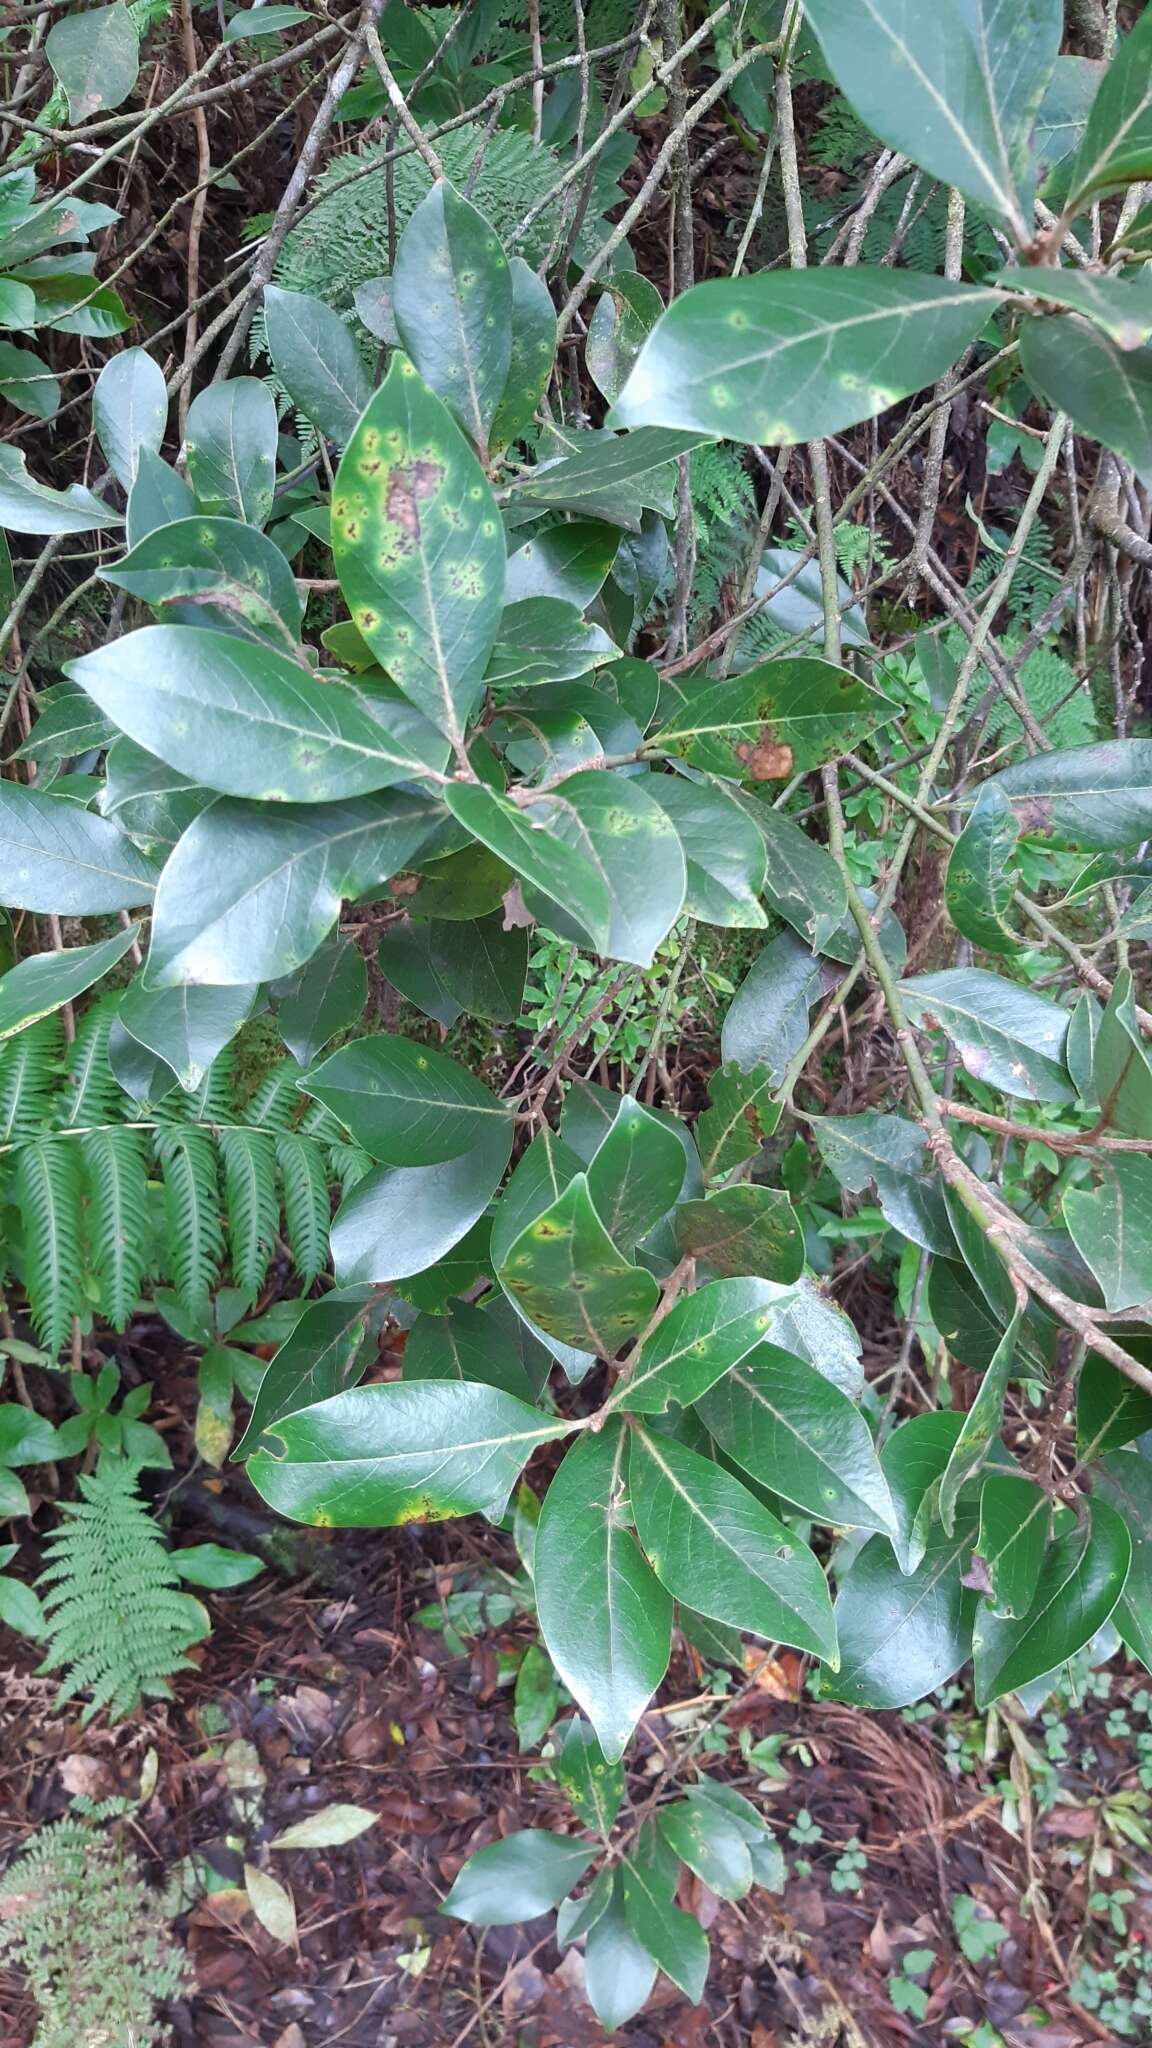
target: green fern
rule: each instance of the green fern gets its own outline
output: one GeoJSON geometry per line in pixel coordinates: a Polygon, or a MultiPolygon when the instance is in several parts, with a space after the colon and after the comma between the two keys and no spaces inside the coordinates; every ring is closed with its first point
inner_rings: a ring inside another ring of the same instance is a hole
{"type": "Polygon", "coordinates": [[[323,1150],[314,1138],[297,1133],[287,1133],[277,1139],[276,1148],[283,1181],[286,1234],[295,1267],[305,1284],[310,1285],[323,1270],[327,1261],[331,1210],[328,1177],[323,1150]]]}
{"type": "Polygon", "coordinates": [[[62,1025],[59,1013],[31,1025],[0,1045],[0,1144],[7,1145],[28,1138],[43,1130],[50,1120],[51,1104],[62,1044],[62,1025]]]}
{"type": "Polygon", "coordinates": [[[170,1697],[169,1677],[189,1664],[185,1651],[208,1632],[208,1616],[200,1603],[180,1590],[179,1578],[155,1523],[138,1493],[138,1466],[105,1453],[95,1473],[79,1478],[81,1499],[61,1505],[65,1520],[45,1541],[50,1560],[36,1583],[44,1605],[49,1650],[41,1671],[63,1671],[56,1706],[86,1692],[82,1725],[106,1707],[114,1720],[132,1712],[143,1697],[170,1697]]]}
{"type": "Polygon", "coordinates": [[[277,1062],[262,1079],[246,1105],[245,1114],[246,1121],[265,1130],[288,1131],[293,1127],[302,1101],[301,1087],[302,1071],[294,1059],[286,1058],[277,1062]]]}
{"type": "Polygon", "coordinates": [[[55,1355],[69,1339],[73,1315],[83,1298],[83,1276],[80,1160],[76,1147],[63,1137],[50,1135],[26,1141],[18,1153],[14,1189],[24,1228],[23,1276],[33,1323],[42,1344],[55,1355]]]}
{"type": "Polygon", "coordinates": [[[225,1200],[230,1264],[235,1285],[254,1301],[265,1278],[278,1236],[280,1207],[277,1190],[277,1143],[269,1131],[234,1126],[220,1130],[219,1141],[224,1167],[225,1200]]]}
{"type": "Polygon", "coordinates": [[[148,1181],[143,1133],[120,1126],[86,1132],[80,1144],[88,1185],[87,1233],[90,1263],[96,1283],[98,1312],[117,1330],[125,1329],[139,1301],[144,1276],[149,1229],[148,1208],[148,1181]]]}
{"type": "Polygon", "coordinates": [[[207,1316],[212,1288],[218,1279],[224,1255],[224,1235],[221,1220],[217,1148],[210,1133],[190,1126],[170,1125],[157,1133],[157,1148],[163,1176],[169,1271],[181,1303],[190,1315],[207,1316]]]}
{"type": "Polygon", "coordinates": [[[114,995],[95,1003],[84,1013],[66,1060],[64,1081],[59,1107],[59,1121],[63,1128],[85,1127],[118,1119],[122,1113],[123,1093],[108,1062],[109,1036],[119,1008],[119,995],[114,995]]]}
{"type": "Polygon", "coordinates": [[[177,1996],[191,1981],[191,1967],[170,1934],[165,1900],[142,1881],[138,1863],[127,1847],[124,1827],[100,1825],[110,1817],[120,1818],[127,1803],[116,1799],[96,1808],[78,1799],[75,1813],[37,1831],[0,1880],[0,1964],[24,1971],[38,2010],[38,2025],[30,2048],[80,2048],[80,2044],[158,2048],[169,2032],[155,2023],[156,2006],[177,1996]]]}

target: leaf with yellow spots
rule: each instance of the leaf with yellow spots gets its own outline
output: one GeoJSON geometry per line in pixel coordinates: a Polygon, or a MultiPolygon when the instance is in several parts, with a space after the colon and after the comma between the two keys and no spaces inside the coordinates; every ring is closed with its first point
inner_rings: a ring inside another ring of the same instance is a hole
{"type": "Polygon", "coordinates": [[[318,1527],[379,1527],[480,1512],[498,1521],[524,1464],[537,1446],[568,1434],[573,1425],[545,1415],[498,1388],[453,1380],[397,1382],[356,1387],[278,1420],[267,1432],[284,1446],[279,1456],[260,1449],[249,1459],[248,1472],[261,1496],[281,1514],[318,1527]]]}
{"type": "Polygon", "coordinates": [[[495,230],[473,204],[441,179],[414,210],[400,239],[392,277],[392,309],[401,344],[424,380],[443,400],[483,457],[487,457],[490,426],[508,379],[512,353],[513,288],[508,261],[495,230]]]}
{"type": "Polygon", "coordinates": [[[395,354],[387,377],[364,412],[341,461],[333,492],[331,530],[335,566],[356,627],[384,668],[413,704],[455,743],[460,741],[477,698],[504,607],[506,548],[500,516],[483,469],[448,410],[401,353],[395,354]]]}
{"type": "Polygon", "coordinates": [[[686,1408],[702,1397],[714,1383],[764,1340],[772,1320],[772,1310],[788,1292],[783,1286],[753,1276],[715,1280],[679,1300],[629,1361],[628,1377],[620,1379],[611,1397],[611,1405],[631,1412],[663,1413],[672,1401],[686,1408]]]}
{"type": "Polygon", "coordinates": [[[897,717],[898,706],[842,668],[816,657],[784,657],[763,661],[740,677],[686,689],[673,684],[661,704],[662,725],[653,744],[711,773],[757,783],[782,781],[840,757],[897,717]]]}
{"type": "Polygon", "coordinates": [[[593,1204],[586,1175],[578,1174],[547,1209],[538,1214],[506,1250],[497,1270],[502,1285],[536,1326],[570,1344],[610,1358],[645,1325],[660,1298],[654,1276],[621,1257],[593,1204]]]}

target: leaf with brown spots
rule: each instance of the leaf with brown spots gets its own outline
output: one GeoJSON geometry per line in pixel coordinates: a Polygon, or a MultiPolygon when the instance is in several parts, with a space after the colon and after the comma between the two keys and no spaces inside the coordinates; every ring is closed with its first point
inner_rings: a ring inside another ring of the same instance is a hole
{"type": "Polygon", "coordinates": [[[366,409],[338,467],[332,502],[332,546],[338,574],[357,629],[404,695],[454,742],[459,742],[478,696],[503,609],[506,551],[500,516],[483,470],[448,411],[403,355],[395,354],[387,378],[366,409]]]}
{"type": "Polygon", "coordinates": [[[656,744],[710,772],[754,782],[777,780],[815,768],[850,751],[897,716],[896,705],[830,662],[810,657],[786,657],[765,661],[738,678],[688,687],[673,684],[662,710],[666,721],[656,736],[656,744]]]}

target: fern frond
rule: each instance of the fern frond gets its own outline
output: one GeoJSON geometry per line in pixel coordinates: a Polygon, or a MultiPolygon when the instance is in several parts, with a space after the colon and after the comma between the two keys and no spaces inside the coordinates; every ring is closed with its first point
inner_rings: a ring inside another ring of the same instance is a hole
{"type": "Polygon", "coordinates": [[[280,1218],[276,1179],[276,1142],[269,1132],[234,1126],[222,1129],[218,1138],[223,1159],[230,1263],[235,1284],[254,1301],[260,1290],[277,1240],[280,1218]]]}
{"type": "Polygon", "coordinates": [[[224,1239],[220,1214],[217,1149],[210,1133],[176,1124],[163,1127],[157,1134],[157,1148],[162,1168],[168,1241],[166,1262],[177,1293],[188,1314],[202,1316],[207,1312],[210,1294],[224,1255],[224,1239]]]}
{"type": "Polygon", "coordinates": [[[14,1189],[23,1224],[23,1278],[34,1326],[44,1348],[55,1356],[69,1340],[73,1316],[84,1307],[81,1211],[82,1185],[79,1154],[74,1143],[51,1135],[27,1141],[18,1152],[14,1189]]]}
{"type": "Polygon", "coordinates": [[[325,1144],[345,1144],[349,1141],[347,1129],[327,1106],[318,1100],[312,1100],[300,1121],[298,1129],[325,1144]]]}
{"type": "Polygon", "coordinates": [[[62,1505],[66,1520],[45,1542],[50,1561],[37,1581],[45,1609],[49,1651],[40,1670],[64,1672],[56,1705],[85,1691],[89,1696],[81,1721],[86,1724],[105,1706],[116,1719],[133,1711],[142,1695],[169,1697],[169,1676],[188,1665],[185,1650],[207,1632],[208,1618],[200,1603],[179,1590],[179,1579],[155,1523],[137,1490],[138,1466],[105,1453],[95,1473],[79,1478],[81,1499],[62,1505]]]}
{"type": "Polygon", "coordinates": [[[296,1270],[306,1288],[324,1271],[328,1263],[331,1210],[328,1178],[323,1150],[316,1140],[297,1133],[287,1133],[276,1140],[277,1155],[282,1177],[287,1238],[296,1270]]]}
{"type": "Polygon", "coordinates": [[[231,1122],[234,1114],[233,1047],[224,1047],[212,1063],[199,1086],[191,1091],[178,1090],[164,1100],[164,1112],[166,1116],[174,1112],[180,1120],[195,1124],[231,1122]]]}
{"type": "Polygon", "coordinates": [[[30,1025],[0,1045],[0,1144],[13,1143],[42,1131],[49,1119],[55,1073],[62,1045],[62,1022],[58,1013],[30,1025]]]}
{"type": "Polygon", "coordinates": [[[65,1076],[57,1120],[64,1129],[118,1121],[124,1115],[125,1097],[108,1061],[109,1035],[119,1007],[119,994],[114,994],[95,1003],[86,1011],[78,1026],[75,1041],[69,1049],[65,1065],[65,1076]]]}
{"type": "Polygon", "coordinates": [[[290,1131],[294,1125],[301,1096],[302,1070],[294,1060],[286,1057],[277,1063],[264,1077],[245,1107],[244,1120],[251,1125],[269,1130],[290,1131]]]}
{"type": "Polygon", "coordinates": [[[345,1140],[327,1144],[326,1151],[330,1177],[339,1184],[342,1194],[346,1196],[373,1168],[377,1162],[359,1147],[345,1140]]]}
{"type": "Polygon", "coordinates": [[[119,1331],[126,1327],[139,1299],[144,1272],[148,1234],[148,1184],[143,1134],[121,1126],[90,1132],[79,1141],[88,1183],[87,1231],[89,1264],[99,1285],[99,1312],[119,1331]]]}

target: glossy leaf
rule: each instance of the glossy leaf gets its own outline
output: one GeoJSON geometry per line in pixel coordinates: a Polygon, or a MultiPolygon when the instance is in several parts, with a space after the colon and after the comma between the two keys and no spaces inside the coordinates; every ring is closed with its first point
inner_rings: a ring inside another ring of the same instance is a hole
{"type": "Polygon", "coordinates": [[[122,525],[123,516],[84,487],[73,482],[60,492],[31,478],[23,452],[11,444],[0,445],[0,529],[28,535],[53,535],[79,533],[122,525]]]}
{"type": "Polygon", "coordinates": [[[321,1402],[355,1384],[366,1369],[374,1344],[371,1335],[373,1321],[379,1321],[383,1311],[366,1288],[337,1290],[305,1305],[299,1319],[269,1362],[259,1386],[246,1430],[233,1455],[236,1460],[247,1456],[281,1417],[321,1402]]]}
{"type": "Polygon", "coordinates": [[[964,1419],[958,1413],[939,1409],[911,1417],[896,1427],[885,1443],[881,1457],[882,1469],[890,1487],[898,1527],[892,1545],[901,1572],[914,1573],[924,1556],[927,1534],[936,1517],[931,1512],[936,1498],[936,1485],[947,1464],[964,1419]]]}
{"type": "Polygon", "coordinates": [[[512,254],[508,265],[512,289],[510,359],[506,383],[490,427],[490,447],[500,448],[524,435],[531,425],[550,378],[556,346],[557,322],[552,300],[544,282],[522,256],[512,254]]]}
{"type": "Polygon", "coordinates": [[[433,1048],[399,1037],[382,1034],[360,1038],[333,1052],[306,1076],[305,1090],[322,1102],[348,1127],[357,1143],[383,1164],[400,1167],[424,1166],[457,1159],[479,1144],[487,1131],[505,1123],[511,1112],[469,1070],[433,1048]]]}
{"type": "Polygon", "coordinates": [[[882,140],[1004,221],[1021,244],[1032,234],[1032,130],[1063,39],[1063,10],[1059,0],[1023,0],[1008,9],[994,0],[943,0],[927,9],[916,0],[812,0],[806,11],[833,77],[859,117],[882,140]]]}
{"type": "Polygon", "coordinates": [[[513,289],[507,258],[494,230],[477,208],[440,178],[412,213],[398,245],[392,279],[392,309],[402,346],[425,383],[441,397],[483,458],[487,455],[489,429],[506,386],[511,365],[513,289]]]}
{"type": "Polygon", "coordinates": [[[1087,1644],[1111,1615],[1124,1589],[1132,1558],[1132,1542],[1124,1520],[1101,1499],[1091,1499],[1084,1525],[1066,1511],[1060,1516],[1058,1531],[1044,1560],[1029,1606],[1020,1617],[998,1617],[985,1607],[977,1617],[974,1640],[975,1696],[979,1708],[1055,1669],[1087,1644]]]}
{"type": "Polygon", "coordinates": [[[295,406],[326,437],[344,448],[371,394],[371,385],[362,367],[352,333],[340,316],[319,297],[267,284],[264,293],[264,328],[267,345],[277,376],[295,406]]]}
{"type": "Polygon", "coordinates": [[[758,898],[764,882],[767,854],[762,836],[737,799],[718,783],[695,784],[669,775],[655,780],[652,793],[674,825],[686,859],[687,889],[684,907],[688,915],[725,928],[762,928],[768,921],[758,898]]]}
{"type": "Polygon", "coordinates": [[[820,994],[821,972],[818,960],[791,931],[784,931],[764,946],[731,1002],[722,1027],[721,1052],[724,1063],[732,1062],[748,1076],[758,1069],[767,1069],[773,1087],[779,1086],[790,1060],[798,1051],[807,1034],[809,1010],[820,994]]]}
{"type": "Polygon", "coordinates": [[[537,1529],[532,1565],[541,1632],[554,1665],[594,1728],[605,1758],[613,1765],[619,1761],[636,1724],[667,1669],[671,1642],[671,1600],[653,1573],[623,1517],[627,1464],[627,1433],[621,1424],[611,1420],[600,1433],[585,1433],[565,1458],[550,1486],[537,1529]]]}
{"type": "Polygon", "coordinates": [[[677,1598],[682,1596],[704,1613],[773,1642],[788,1643],[837,1665],[836,1630],[824,1574],[813,1553],[730,1473],[669,1437],[658,1437],[637,1425],[632,1428],[628,1487],[640,1541],[659,1578],[677,1598]]]}
{"type": "Polygon", "coordinates": [[[558,1948],[563,1949],[586,1936],[612,1904],[615,1882],[615,1871],[609,1866],[602,1866],[589,1888],[581,1897],[569,1896],[558,1906],[555,1927],[555,1940],[558,1948]]]}
{"type": "Polygon", "coordinates": [[[1135,1013],[1134,989],[1130,972],[1126,969],[1117,974],[1112,993],[1099,1026],[1093,1062],[1093,1076],[1098,1099],[1105,1107],[1105,1118],[1109,1128],[1128,1135],[1152,1139],[1152,1068],[1135,1013]]]}
{"type": "Polygon", "coordinates": [[[283,653],[295,656],[303,609],[291,570],[278,546],[258,529],[233,519],[199,517],[178,520],[154,530],[104,573],[105,580],[156,607],[165,622],[210,627],[251,638],[265,637],[283,653]]]}
{"type": "Polygon", "coordinates": [[[458,741],[479,693],[503,608],[506,550],[498,511],[482,467],[440,399],[428,389],[404,355],[397,353],[346,449],[336,477],[332,503],[332,546],[338,574],[354,623],[384,668],[419,710],[452,741],[458,741]]]}
{"type": "Polygon", "coordinates": [[[999,293],[908,271],[860,266],[849,269],[775,271],[697,285],[674,301],[645,344],[613,411],[613,424],[633,428],[653,424],[771,445],[792,445],[867,420],[931,383],[959,357],[1002,301],[999,293]]]}
{"type": "Polygon", "coordinates": [[[589,323],[585,349],[587,369],[596,387],[611,404],[620,394],[645,339],[665,308],[658,289],[638,271],[622,271],[602,290],[589,323]]]}
{"type": "Polygon", "coordinates": [[[130,490],[135,481],[142,449],[158,452],[167,423],[168,401],[162,370],[143,348],[130,348],[107,360],[98,377],[92,395],[92,423],[111,470],[125,490],[130,490]]]}
{"type": "Polygon", "coordinates": [[[951,1537],[955,1524],[957,1507],[962,1491],[982,1465],[1001,1428],[1005,1395],[1016,1357],[1016,1349],[1023,1313],[1022,1306],[1017,1308],[985,1372],[975,1399],[964,1417],[939,1486],[939,1515],[946,1533],[951,1537]]]}
{"type": "Polygon", "coordinates": [[[508,1925],[537,1917],[553,1908],[579,1882],[597,1852],[583,1842],[534,1827],[509,1836],[479,1851],[465,1863],[440,1910],[477,1926],[508,1925]]]}
{"type": "Polygon", "coordinates": [[[59,18],[49,30],[44,49],[55,76],[67,94],[69,122],[72,127],[121,105],[135,87],[139,69],[139,33],[125,0],[113,0],[113,4],[59,18]]]}
{"type": "MultiPolygon", "coordinates": [[[[638,1939],[662,1970],[691,2002],[698,2004],[702,1997],[710,1960],[710,1945],[706,1933],[693,1915],[685,1912],[653,1885],[645,1866],[625,1859],[620,1869],[626,1917],[638,1939]]],[[[666,1821],[677,1810],[665,1808],[666,1821]]],[[[713,1866],[720,1862],[714,1850],[713,1866]]]]}
{"type": "Polygon", "coordinates": [[[617,1875],[613,1897],[588,1934],[585,1958],[585,1989],[604,2030],[611,2032],[631,2019],[646,2005],[657,1976],[657,1964],[634,1932],[624,1909],[621,1880],[617,1875]]]}
{"type": "Polygon", "coordinates": [[[331,1243],[337,1278],[343,1283],[399,1281],[435,1265],[464,1238],[484,1212],[503,1175],[510,1154],[513,1131],[511,1118],[494,1121],[474,1150],[440,1164],[404,1168],[380,1167],[360,1180],[341,1205],[332,1226],[331,1243]]]}
{"type": "Polygon", "coordinates": [[[639,535],[643,527],[645,511],[652,508],[672,514],[676,473],[670,468],[672,461],[715,434],[654,426],[624,436],[609,432],[568,430],[552,435],[560,452],[539,462],[520,487],[531,502],[601,519],[639,535]]]}
{"type": "Polygon", "coordinates": [[[1045,265],[1042,273],[1031,267],[1004,270],[996,280],[999,284],[1084,315],[1123,352],[1139,348],[1152,339],[1152,300],[1139,284],[1122,277],[1111,277],[1085,271],[1051,271],[1045,265]]]}
{"type": "Polygon", "coordinates": [[[497,1387],[530,1404],[538,1397],[552,1361],[546,1351],[532,1339],[508,1303],[497,1298],[492,1307],[480,1309],[465,1302],[452,1303],[446,1315],[422,1314],[409,1333],[405,1348],[403,1375],[406,1380],[472,1381],[497,1387]]]}
{"type": "Polygon", "coordinates": [[[1132,1543],[1132,1561],[1124,1589],[1112,1617],[1121,1639],[1146,1668],[1152,1671],[1152,1462],[1132,1452],[1119,1452],[1105,1459],[1094,1478],[1095,1489],[1100,1498],[1122,1516],[1132,1543]]]}
{"type": "Polygon", "coordinates": [[[96,816],[64,798],[5,779],[0,785],[0,901],[13,908],[64,916],[87,916],[140,906],[150,899],[156,886],[156,870],[115,823],[96,816]]]}
{"type": "MultiPolygon", "coordinates": [[[[1152,1429],[1152,1394],[1137,1386],[1107,1361],[1094,1352],[1085,1357],[1077,1388],[1077,1454],[1085,1463],[1112,1450],[1122,1448],[1152,1429]]],[[[1127,1346],[1136,1341],[1129,1332],[1122,1340],[1127,1346]]]]}
{"type": "Polygon", "coordinates": [[[337,936],[310,957],[307,963],[274,989],[278,1027],[286,1046],[301,1067],[307,1067],[337,1033],[353,1027],[363,1013],[368,993],[367,969],[364,958],[353,940],[337,936]]]}
{"type": "Polygon", "coordinates": [[[824,1681],[824,1693],[858,1706],[891,1709],[912,1704],[951,1679],[970,1655],[976,1595],[961,1583],[974,1535],[966,1521],[950,1539],[936,1524],[926,1537],[916,1569],[903,1575],[887,1540],[875,1535],[854,1558],[841,1583],[835,1611],[841,1658],[838,1675],[824,1681]]]}
{"type": "Polygon", "coordinates": [[[873,1186],[884,1217],[890,1225],[924,1249],[949,1255],[956,1249],[938,1177],[933,1174],[923,1128],[902,1117],[878,1111],[866,1111],[850,1117],[814,1117],[811,1131],[825,1163],[843,1188],[858,1195],[873,1186]]]}
{"type": "MultiPolygon", "coordinates": [[[[1097,326],[1073,314],[1062,318],[1027,318],[1021,334],[1021,365],[1032,389],[1055,408],[1067,411],[1079,431],[1096,439],[1131,463],[1143,482],[1152,479],[1152,349],[1123,350],[1097,326]]],[[[1090,847],[1124,844],[1117,836],[1081,838],[1077,843],[1090,847]]]]}
{"type": "Polygon", "coordinates": [[[188,483],[153,450],[146,445],[138,448],[135,478],[129,494],[126,525],[128,546],[132,549],[158,528],[190,516],[195,510],[195,497],[188,483]]]}
{"type": "Polygon", "coordinates": [[[920,976],[901,984],[901,995],[911,1020],[924,1026],[936,1023],[955,1044],[967,1073],[1010,1095],[1057,1104],[1073,1101],[1075,1093],[1062,1061],[1069,1014],[1057,1004],[1002,977],[978,968],[959,968],[920,976]]]}
{"type": "Polygon", "coordinates": [[[744,1278],[716,1280],[681,1298],[631,1357],[627,1375],[612,1392],[612,1403],[636,1413],[661,1414],[673,1401],[686,1408],[700,1398],[714,1382],[764,1339],[770,1326],[772,1308],[785,1291],[764,1279],[744,1278]]]}
{"type": "Polygon", "coordinates": [[[316,804],[370,792],[440,767],[444,755],[432,726],[408,706],[386,706],[377,717],[355,689],[316,680],[307,669],[272,648],[214,631],[175,625],[148,626],[66,665],[66,671],[136,743],[181,772],[230,796],[316,804]]]}
{"type": "Polygon", "coordinates": [[[750,1275],[785,1284],[798,1279],[805,1265],[803,1229],[786,1192],[746,1182],[719,1191],[704,1199],[681,1202],[676,1211],[675,1224],[680,1249],[702,1260],[718,1274],[727,1277],[750,1275]]]}
{"type": "Polygon", "coordinates": [[[1106,1307],[1113,1312],[1152,1303],[1152,1158],[1119,1155],[1100,1160],[1100,1182],[1094,1190],[1068,1188],[1063,1199],[1063,1216],[1076,1245],[1100,1285],[1106,1307]]]}
{"type": "Polygon", "coordinates": [[[135,1039],[168,1065],[185,1091],[197,1088],[215,1057],[232,1039],[250,1013],[257,991],[257,984],[212,987],[182,984],[155,990],[146,988],[138,975],[126,991],[118,1012],[120,1021],[135,1039]]]}
{"type": "Polygon", "coordinates": [[[1019,830],[1015,814],[1006,794],[995,781],[981,788],[977,800],[951,852],[946,875],[945,900],[952,923],[961,934],[983,950],[1002,954],[1018,950],[1020,942],[1008,924],[1014,884],[1010,868],[1019,830]]]}
{"type": "Polygon", "coordinates": [[[592,1200],[588,1176],[578,1174],[550,1207],[539,1214],[508,1248],[497,1268],[502,1285],[532,1323],[565,1343],[610,1358],[639,1331],[655,1309],[660,1294],[652,1274],[625,1259],[609,1236],[592,1200]]]}
{"type": "Polygon", "coordinates": [[[599,521],[577,520],[533,534],[508,557],[505,598],[508,605],[534,597],[549,597],[564,600],[581,610],[591,603],[605,583],[620,543],[619,531],[599,521]]]}
{"type": "Polygon", "coordinates": [[[569,1427],[494,1388],[474,1383],[416,1381],[354,1387],[264,1426],[284,1447],[277,1455],[259,1449],[248,1459],[248,1473],[263,1498],[288,1518],[323,1527],[380,1527],[478,1512],[499,1520],[523,1465],[536,1447],[564,1435],[569,1427]]]}
{"type": "Polygon", "coordinates": [[[762,893],[774,912],[793,926],[813,951],[819,953],[847,916],[847,898],[843,877],[828,849],[813,840],[781,814],[744,791],[740,799],[754,817],[765,843],[766,869],[762,893]]]}
{"type": "Polygon", "coordinates": [[[431,969],[455,1007],[493,1023],[510,1023],[519,1018],[528,964],[528,935],[524,928],[505,930],[502,912],[481,918],[450,922],[434,919],[428,932],[428,957],[431,969]]]}
{"type": "Polygon", "coordinates": [[[677,1133],[631,1097],[624,1096],[612,1124],[589,1161],[587,1172],[588,1193],[600,1219],[616,1247],[629,1254],[678,1199],[685,1177],[685,1154],[677,1133]]]}
{"type": "Polygon", "coordinates": [[[754,1065],[744,1072],[734,1062],[715,1069],[709,1080],[710,1107],[700,1115],[694,1131],[706,1182],[722,1178],[755,1154],[780,1122],[781,1104],[771,1099],[775,1079],[768,1068],[754,1065]]]}
{"type": "Polygon", "coordinates": [[[753,1876],[748,1844],[734,1820],[720,1807],[698,1800],[684,1800],[662,1808],[659,1814],[659,1826],[669,1846],[718,1897],[738,1901],[752,1888],[753,1876]]]}
{"type": "Polygon", "coordinates": [[[566,1723],[559,1743],[555,1766],[557,1777],[579,1820],[586,1826],[595,1828],[603,1837],[607,1837],[622,1805],[625,1791],[625,1773],[619,1762],[609,1764],[605,1759],[595,1732],[584,1719],[574,1717],[566,1723]]]}
{"type": "Polygon", "coordinates": [[[653,743],[668,752],[683,756],[701,770],[758,783],[781,780],[839,758],[895,718],[898,707],[846,670],[810,657],[787,656],[761,663],[737,678],[695,688],[668,722],[658,729],[653,743]]]}
{"type": "Polygon", "coordinates": [[[501,618],[498,634],[484,680],[493,690],[525,689],[544,684],[575,679],[612,659],[619,651],[603,628],[584,619],[576,605],[556,596],[534,596],[507,604],[501,618]]]}
{"type": "Polygon", "coordinates": [[[1032,1480],[996,1471],[985,1478],[980,1497],[980,1520],[975,1552],[986,1568],[993,1611],[998,1615],[1022,1617],[1032,1601],[1047,1542],[1051,1501],[1032,1480]]]}
{"type": "Polygon", "coordinates": [[[772,1491],[823,1522],[895,1533],[895,1508],[867,1426],[854,1404],[813,1366],[771,1344],[762,1343],[735,1366],[701,1400],[699,1413],[710,1433],[731,1458],[772,1491]]]}
{"type": "Polygon", "coordinates": [[[262,527],[272,511],[278,431],[275,403],[265,383],[254,377],[238,377],[208,386],[197,395],[189,409],[184,448],[189,479],[196,496],[198,508],[207,513],[234,517],[262,527]]]}
{"type": "Polygon", "coordinates": [[[1084,136],[1071,171],[1069,195],[1065,205],[1070,213],[1086,204],[1095,194],[1152,176],[1152,19],[1144,15],[1120,42],[1092,104],[1084,136]]]}
{"type": "Polygon", "coordinates": [[[98,943],[32,955],[0,975],[0,1041],[72,1001],[99,980],[125,953],[139,935],[139,925],[133,925],[98,943]]]}

